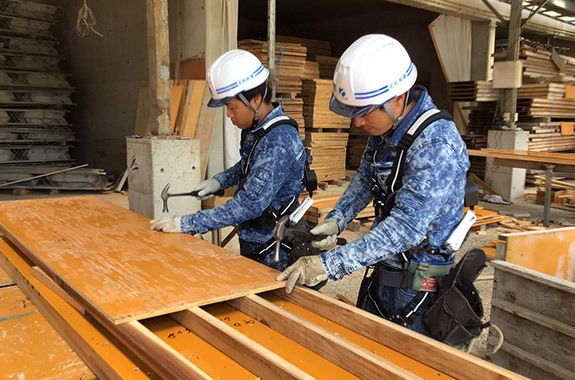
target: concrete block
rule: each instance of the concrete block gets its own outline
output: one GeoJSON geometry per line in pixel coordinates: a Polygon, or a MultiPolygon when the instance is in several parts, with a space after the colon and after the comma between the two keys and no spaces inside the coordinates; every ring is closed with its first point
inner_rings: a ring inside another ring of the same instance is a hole
{"type": "Polygon", "coordinates": [[[163,216],[184,215],[194,213],[200,210],[201,204],[199,199],[190,196],[172,197],[168,200],[169,212],[164,214],[161,193],[166,184],[170,184],[170,193],[180,193],[192,191],[201,181],[200,172],[200,141],[172,136],[162,137],[148,136],[143,138],[127,137],[127,159],[129,194],[129,209],[150,218],[155,218],[163,216]]]}
{"type": "MultiPolygon", "coordinates": [[[[495,190],[503,197],[511,200],[523,198],[525,183],[526,170],[517,168],[493,166],[493,158],[486,159],[486,171],[485,182],[495,190]]],[[[513,150],[528,150],[528,131],[488,131],[488,148],[492,149],[513,150]]]]}

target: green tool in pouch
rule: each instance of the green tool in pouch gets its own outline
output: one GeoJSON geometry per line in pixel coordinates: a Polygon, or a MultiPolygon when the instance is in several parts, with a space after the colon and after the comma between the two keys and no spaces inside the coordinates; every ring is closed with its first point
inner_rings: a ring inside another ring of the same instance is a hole
{"type": "Polygon", "coordinates": [[[467,253],[440,283],[439,290],[430,308],[423,316],[423,322],[427,330],[434,339],[456,347],[466,346],[474,338],[478,337],[484,328],[489,327],[489,322],[482,323],[483,311],[482,301],[473,283],[485,265],[486,260],[484,252],[480,249],[473,249],[467,253]]]}

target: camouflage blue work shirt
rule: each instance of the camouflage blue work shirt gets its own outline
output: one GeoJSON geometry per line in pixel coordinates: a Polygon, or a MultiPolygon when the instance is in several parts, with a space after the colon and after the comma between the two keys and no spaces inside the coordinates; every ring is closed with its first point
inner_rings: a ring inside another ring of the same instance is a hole
{"type": "MultiPolygon", "coordinates": [[[[389,216],[383,220],[376,218],[370,231],[361,238],[344,246],[322,253],[321,260],[331,280],[337,280],[359,269],[382,261],[395,268],[403,268],[399,254],[419,245],[427,236],[429,248],[440,249],[445,252],[443,245],[452,230],[459,222],[462,215],[467,171],[470,164],[465,144],[452,121],[441,119],[430,124],[415,140],[407,152],[403,177],[403,186],[397,191],[394,205],[389,216]]],[[[413,92],[416,104],[398,127],[382,136],[370,136],[366,152],[381,149],[381,153],[376,159],[365,153],[357,172],[345,192],[327,218],[335,220],[342,231],[372,199],[371,189],[374,170],[382,183],[391,172],[397,144],[409,128],[423,112],[436,108],[425,87],[416,86],[413,92]]],[[[446,257],[420,251],[415,254],[415,260],[422,262],[446,262],[446,257]]]]}
{"type": "MultiPolygon", "coordinates": [[[[202,210],[194,214],[183,216],[181,220],[182,231],[194,234],[203,233],[240,223],[237,236],[241,239],[259,246],[273,237],[273,230],[262,230],[243,227],[241,223],[260,216],[267,207],[271,205],[277,210],[285,200],[299,196],[303,188],[302,182],[306,156],[302,140],[296,128],[287,124],[283,124],[274,128],[261,139],[249,159],[249,172],[242,190],[237,187],[233,198],[224,204],[209,210],[202,210]]],[[[245,140],[240,150],[240,161],[230,168],[214,176],[223,189],[239,185],[241,168],[248,162],[248,157],[256,139],[254,133],[275,117],[286,115],[278,104],[274,103],[274,109],[261,121],[255,129],[246,132],[245,140]]],[[[242,250],[242,254],[250,253],[242,250]]]]}

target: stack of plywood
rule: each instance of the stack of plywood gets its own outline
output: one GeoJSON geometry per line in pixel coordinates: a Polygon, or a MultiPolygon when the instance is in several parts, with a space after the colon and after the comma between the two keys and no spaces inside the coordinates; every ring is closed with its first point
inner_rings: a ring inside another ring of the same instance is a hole
{"type": "Polygon", "coordinates": [[[337,57],[319,55],[315,57],[319,65],[320,74],[320,78],[325,79],[333,79],[333,77],[339,58],[337,57]]]}
{"type": "Polygon", "coordinates": [[[298,124],[298,130],[302,139],[305,137],[305,122],[303,116],[303,107],[304,103],[302,98],[282,98],[278,100],[282,106],[285,114],[295,120],[298,124]]]}
{"type": "Polygon", "coordinates": [[[575,78],[575,60],[574,58],[553,53],[547,50],[535,48],[524,45],[521,48],[520,56],[523,66],[523,78],[539,81],[566,82],[572,82],[575,78]],[[556,63],[558,61],[563,61],[558,63],[562,66],[562,70],[556,63]]]}
{"type": "Polygon", "coordinates": [[[307,51],[307,61],[316,61],[316,58],[318,55],[323,56],[331,56],[331,44],[327,41],[304,38],[281,35],[276,35],[276,43],[290,43],[299,44],[306,47],[307,51]]]}
{"type": "Polygon", "coordinates": [[[498,101],[500,94],[500,89],[492,89],[492,83],[489,81],[468,81],[464,82],[453,82],[449,83],[448,88],[449,96],[451,101],[468,101],[485,102],[498,101]]]}
{"type": "MultiPolygon", "coordinates": [[[[277,88],[276,93],[295,98],[296,94],[301,92],[301,80],[304,69],[306,59],[307,51],[306,47],[299,44],[289,43],[276,43],[276,68],[277,88]]],[[[268,49],[266,41],[252,40],[243,40],[238,43],[239,48],[252,52],[267,68],[267,55],[268,49]]]]}
{"type": "Polygon", "coordinates": [[[304,101],[304,116],[306,128],[305,144],[313,158],[312,169],[314,169],[320,181],[343,179],[345,175],[346,152],[350,119],[337,115],[329,110],[329,102],[331,97],[333,84],[331,80],[314,79],[316,80],[304,80],[302,96],[304,101]]]}
{"type": "Polygon", "coordinates": [[[348,145],[347,150],[347,169],[355,169],[359,167],[361,162],[362,157],[369,138],[369,133],[365,132],[362,128],[352,126],[350,130],[348,145]]]}
{"type": "Polygon", "coordinates": [[[563,151],[575,149],[575,141],[574,122],[543,122],[535,124],[530,127],[529,141],[528,150],[533,151],[545,151],[549,152],[558,151],[563,151]]]}

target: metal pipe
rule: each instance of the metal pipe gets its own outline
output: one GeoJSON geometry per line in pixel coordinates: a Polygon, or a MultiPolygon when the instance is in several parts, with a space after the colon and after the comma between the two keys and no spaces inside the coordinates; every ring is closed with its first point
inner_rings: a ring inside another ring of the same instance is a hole
{"type": "Polygon", "coordinates": [[[272,90],[272,101],[275,101],[276,97],[276,82],[275,57],[275,48],[276,18],[276,0],[268,0],[268,36],[267,40],[268,44],[268,60],[267,62],[270,73],[270,79],[272,90]]]}

